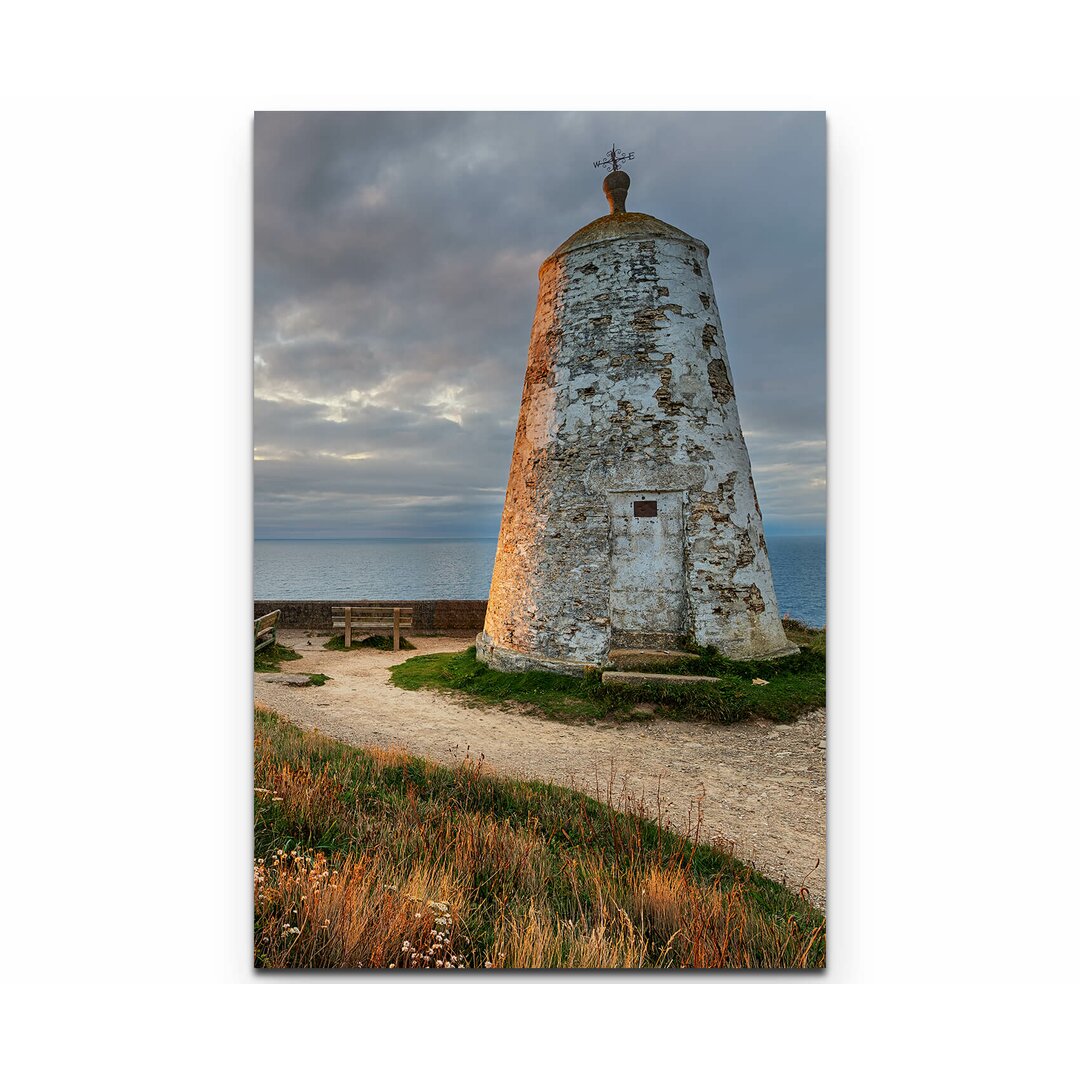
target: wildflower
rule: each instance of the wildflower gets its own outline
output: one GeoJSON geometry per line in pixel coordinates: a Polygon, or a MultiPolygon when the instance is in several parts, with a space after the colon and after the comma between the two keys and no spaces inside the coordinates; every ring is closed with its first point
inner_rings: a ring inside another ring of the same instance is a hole
{"type": "Polygon", "coordinates": [[[393,963],[392,962],[389,966],[390,971],[391,970],[395,969],[396,965],[393,963]]]}
{"type": "Polygon", "coordinates": [[[486,960],[484,964],[485,968],[489,969],[493,966],[490,960],[486,960]]]}

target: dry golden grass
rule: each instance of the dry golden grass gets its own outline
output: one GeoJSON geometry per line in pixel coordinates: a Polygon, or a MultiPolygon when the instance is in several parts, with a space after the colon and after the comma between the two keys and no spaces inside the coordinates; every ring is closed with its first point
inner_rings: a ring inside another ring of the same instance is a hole
{"type": "Polygon", "coordinates": [[[360,750],[297,729],[261,709],[256,715],[255,793],[256,857],[254,880],[256,965],[265,967],[412,968],[459,970],[464,968],[823,967],[825,918],[808,903],[736,861],[728,853],[657,827],[639,803],[628,812],[557,786],[498,779],[475,763],[447,769],[396,750],[360,750]]]}

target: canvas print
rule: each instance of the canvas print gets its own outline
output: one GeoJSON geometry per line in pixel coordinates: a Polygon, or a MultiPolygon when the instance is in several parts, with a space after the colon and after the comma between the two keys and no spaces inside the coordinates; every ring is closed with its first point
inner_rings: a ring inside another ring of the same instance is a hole
{"type": "Polygon", "coordinates": [[[254,127],[254,963],[258,968],[465,972],[504,969],[824,968],[825,962],[825,119],[817,112],[310,113],[258,113],[254,127]]]}

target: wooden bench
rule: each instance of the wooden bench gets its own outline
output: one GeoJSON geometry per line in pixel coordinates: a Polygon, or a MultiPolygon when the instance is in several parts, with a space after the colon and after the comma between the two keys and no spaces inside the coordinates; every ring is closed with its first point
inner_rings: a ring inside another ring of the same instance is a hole
{"type": "Polygon", "coordinates": [[[364,636],[369,636],[371,632],[380,631],[392,633],[394,652],[399,651],[401,630],[412,628],[413,607],[394,607],[378,604],[359,604],[361,605],[332,606],[333,628],[343,630],[345,648],[351,648],[353,630],[364,631],[364,636]]]}
{"type": "Polygon", "coordinates": [[[281,613],[280,609],[269,613],[254,620],[254,649],[256,653],[265,647],[276,644],[276,626],[281,613]]]}

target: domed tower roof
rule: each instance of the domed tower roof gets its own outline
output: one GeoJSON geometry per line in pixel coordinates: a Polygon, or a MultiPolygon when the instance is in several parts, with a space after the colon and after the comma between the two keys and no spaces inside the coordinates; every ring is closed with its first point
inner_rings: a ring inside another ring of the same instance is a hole
{"type": "Polygon", "coordinates": [[[646,239],[661,238],[679,240],[699,246],[707,259],[710,251],[703,241],[651,215],[626,211],[625,202],[630,183],[629,175],[618,169],[606,175],[603,187],[611,208],[609,214],[596,219],[575,232],[544,261],[540,270],[552,260],[594,244],[626,239],[646,239]]]}
{"type": "Polygon", "coordinates": [[[632,212],[613,213],[598,218],[575,232],[554,251],[547,261],[558,258],[570,252],[598,243],[622,239],[649,239],[658,237],[685,241],[700,246],[708,258],[709,250],[704,242],[677,228],[651,215],[632,212]]]}

